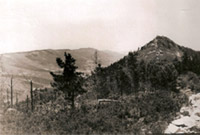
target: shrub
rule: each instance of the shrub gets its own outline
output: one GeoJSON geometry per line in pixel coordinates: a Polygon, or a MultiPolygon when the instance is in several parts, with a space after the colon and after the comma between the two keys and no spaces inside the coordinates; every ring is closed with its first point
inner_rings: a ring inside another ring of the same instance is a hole
{"type": "Polygon", "coordinates": [[[43,104],[43,107],[36,109],[34,113],[25,113],[16,119],[16,123],[18,128],[23,129],[24,133],[45,134],[91,134],[114,133],[134,133],[139,134],[144,132],[148,133],[152,133],[156,132],[159,133],[163,132],[167,124],[172,120],[183,104],[187,102],[187,97],[179,93],[175,93],[170,91],[158,90],[160,91],[146,92],[140,92],[134,95],[125,96],[118,101],[121,101],[117,103],[113,102],[109,103],[100,105],[93,105],[82,102],[81,107],[73,110],[68,109],[65,107],[67,103],[65,103],[64,97],[57,98],[60,100],[43,104]],[[57,105],[61,105],[61,109],[55,109],[57,105]]]}

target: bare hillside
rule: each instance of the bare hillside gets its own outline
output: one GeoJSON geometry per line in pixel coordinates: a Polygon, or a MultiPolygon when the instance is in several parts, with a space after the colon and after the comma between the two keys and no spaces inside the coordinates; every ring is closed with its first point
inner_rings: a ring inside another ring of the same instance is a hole
{"type": "Polygon", "coordinates": [[[2,54],[0,57],[0,66],[2,90],[6,93],[6,89],[9,89],[10,85],[11,76],[13,76],[13,85],[14,91],[18,93],[20,98],[20,99],[24,99],[29,92],[29,80],[33,80],[33,84],[34,88],[49,87],[52,79],[51,75],[49,73],[50,71],[54,71],[59,70],[56,62],[56,58],[59,57],[63,58],[64,56],[64,52],[66,52],[71,53],[71,54],[76,60],[76,65],[78,66],[78,70],[86,74],[90,74],[91,71],[95,68],[94,57],[95,52],[97,51],[98,61],[98,62],[102,64],[102,66],[107,66],[123,57],[123,55],[115,52],[105,51],[99,51],[95,49],[91,48],[84,48],[80,49],[72,50],[67,49],[59,50],[39,50],[27,52],[11,53],[6,54],[2,54]]]}

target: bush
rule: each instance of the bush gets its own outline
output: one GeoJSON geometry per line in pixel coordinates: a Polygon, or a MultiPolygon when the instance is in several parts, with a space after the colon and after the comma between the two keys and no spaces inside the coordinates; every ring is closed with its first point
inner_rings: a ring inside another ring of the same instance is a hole
{"type": "Polygon", "coordinates": [[[187,102],[187,98],[180,93],[176,93],[168,91],[160,90],[161,91],[145,92],[140,92],[135,95],[130,95],[118,100],[121,102],[117,103],[113,102],[100,105],[93,105],[82,102],[81,107],[74,110],[68,109],[65,106],[64,99],[58,98],[59,100],[45,104],[40,108],[36,109],[34,113],[25,113],[16,119],[16,123],[18,128],[23,129],[24,133],[45,134],[91,134],[114,133],[137,133],[139,134],[143,132],[148,133],[159,132],[163,132],[166,126],[175,116],[183,104],[187,102]],[[60,109],[54,109],[60,104],[60,109]]]}

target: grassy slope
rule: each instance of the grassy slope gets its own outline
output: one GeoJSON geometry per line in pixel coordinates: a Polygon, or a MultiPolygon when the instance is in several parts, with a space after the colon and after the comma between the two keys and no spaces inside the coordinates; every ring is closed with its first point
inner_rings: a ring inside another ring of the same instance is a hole
{"type": "MultiPolygon", "coordinates": [[[[29,92],[29,82],[25,79],[32,79],[34,87],[38,88],[43,87],[50,87],[50,83],[52,80],[52,78],[49,73],[51,71],[55,71],[59,70],[57,65],[56,62],[56,58],[59,57],[63,58],[64,56],[64,52],[66,52],[71,53],[73,57],[77,60],[76,63],[78,67],[78,70],[85,73],[90,73],[90,71],[94,69],[95,65],[94,64],[94,54],[96,50],[91,48],[82,48],[84,49],[70,50],[65,49],[61,50],[44,50],[25,52],[18,53],[2,54],[0,58],[1,67],[0,68],[1,75],[4,75],[1,78],[2,87],[5,89],[8,85],[10,81],[10,76],[13,75],[14,79],[14,85],[15,83],[14,90],[17,90],[20,95],[20,99],[24,99],[29,92]]],[[[118,53],[110,53],[102,51],[98,51],[98,57],[103,66],[107,66],[122,57],[122,55],[118,53]]]]}

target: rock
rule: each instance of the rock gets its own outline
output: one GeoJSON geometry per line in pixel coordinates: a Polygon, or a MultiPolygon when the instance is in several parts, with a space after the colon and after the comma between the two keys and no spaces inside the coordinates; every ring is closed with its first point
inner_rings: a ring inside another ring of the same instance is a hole
{"type": "Polygon", "coordinates": [[[190,116],[189,113],[189,111],[185,111],[181,113],[183,116],[190,116]]]}
{"type": "Polygon", "coordinates": [[[200,112],[196,112],[195,115],[199,117],[200,117],[200,112]]]}
{"type": "Polygon", "coordinates": [[[180,130],[181,129],[173,124],[170,124],[166,130],[165,131],[166,134],[176,133],[176,132],[180,130]]]}
{"type": "Polygon", "coordinates": [[[172,124],[173,124],[177,126],[181,126],[185,125],[186,127],[190,128],[194,126],[195,126],[196,122],[195,120],[188,116],[184,116],[186,117],[183,117],[179,119],[173,121],[172,124]]]}
{"type": "Polygon", "coordinates": [[[183,128],[179,128],[175,133],[181,134],[188,133],[188,131],[183,128]]]}
{"type": "Polygon", "coordinates": [[[194,108],[192,113],[191,114],[191,115],[195,115],[196,113],[200,113],[200,108],[194,108]]]}
{"type": "Polygon", "coordinates": [[[15,109],[13,108],[9,108],[6,110],[6,114],[15,114],[19,112],[15,109]]]}
{"type": "Polygon", "coordinates": [[[193,128],[197,128],[195,129],[200,130],[200,123],[199,123],[193,128]]]}
{"type": "Polygon", "coordinates": [[[190,117],[196,121],[196,122],[200,121],[200,117],[196,115],[191,115],[190,117]]]}
{"type": "Polygon", "coordinates": [[[200,93],[196,94],[194,94],[190,95],[189,100],[189,102],[188,106],[183,107],[180,109],[180,113],[177,115],[176,120],[172,121],[171,123],[165,131],[165,133],[199,133],[200,131],[200,93]]]}
{"type": "Polygon", "coordinates": [[[138,122],[141,123],[143,122],[145,118],[143,117],[141,118],[140,118],[138,122]]]}
{"type": "Polygon", "coordinates": [[[196,94],[194,94],[189,97],[189,101],[192,105],[199,106],[200,108],[199,104],[200,106],[200,93],[196,94]]]}
{"type": "Polygon", "coordinates": [[[188,112],[190,115],[192,111],[192,108],[190,107],[182,107],[180,111],[181,114],[185,114],[183,113],[188,112]]]}

